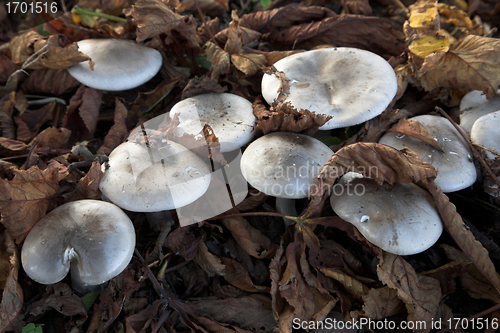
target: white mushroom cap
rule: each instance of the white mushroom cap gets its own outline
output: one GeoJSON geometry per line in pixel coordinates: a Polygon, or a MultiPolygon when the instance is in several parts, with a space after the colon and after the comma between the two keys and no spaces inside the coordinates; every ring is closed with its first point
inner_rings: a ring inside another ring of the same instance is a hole
{"type": "Polygon", "coordinates": [[[123,143],[113,150],[105,167],[105,171],[99,186],[102,193],[118,206],[129,211],[142,212],[154,212],[175,209],[187,205],[200,197],[207,191],[211,177],[209,168],[199,156],[185,147],[174,142],[165,140],[163,147],[149,147],[145,144],[127,142],[123,143]]]}
{"type": "Polygon", "coordinates": [[[46,284],[56,283],[64,278],[70,270],[73,277],[88,285],[99,285],[118,275],[126,268],[132,257],[135,245],[135,231],[132,223],[126,214],[116,206],[106,202],[94,200],[81,200],[64,204],[50,212],[33,227],[24,242],[21,255],[23,268],[31,279],[39,283],[46,284]]]}
{"type": "Polygon", "coordinates": [[[205,124],[209,124],[220,143],[220,149],[222,153],[236,150],[251,141],[256,120],[253,111],[252,104],[244,98],[234,94],[225,93],[219,94],[211,93],[196,96],[185,99],[174,105],[169,113],[170,118],[173,118],[175,114],[179,114],[179,124],[177,128],[177,135],[181,136],[185,133],[193,135],[200,135],[205,124]]]}
{"type": "Polygon", "coordinates": [[[393,132],[386,132],[378,142],[399,149],[408,148],[417,154],[423,162],[428,162],[438,169],[438,173],[435,182],[445,192],[452,192],[460,190],[472,185],[476,181],[477,173],[471,156],[471,152],[467,144],[460,134],[449,121],[441,117],[429,115],[424,115],[411,118],[419,121],[432,135],[437,143],[441,148],[443,152],[438,151],[431,146],[417,139],[407,135],[393,132]]]}
{"type": "Polygon", "coordinates": [[[296,199],[307,197],[311,190],[311,185],[321,171],[323,167],[333,154],[332,150],[320,141],[311,137],[302,134],[283,132],[275,132],[264,136],[252,142],[243,153],[241,161],[241,170],[244,177],[253,187],[266,194],[281,198],[296,199]]]}
{"type": "MultiPolygon", "coordinates": [[[[339,47],[313,50],[292,55],[278,61],[274,65],[277,70],[283,72],[288,77],[290,86],[290,93],[286,100],[291,102],[296,109],[305,109],[334,117],[319,129],[326,130],[359,124],[375,117],[382,113],[392,101],[397,91],[397,79],[394,71],[387,61],[375,54],[361,49],[339,47]]],[[[264,74],[262,81],[262,95],[269,104],[277,98],[280,85],[280,80],[274,75],[264,74]]]]}
{"type": "MultiPolygon", "coordinates": [[[[471,132],[471,141],[484,147],[494,150],[498,153],[500,153],[500,110],[483,116],[476,120],[472,127],[471,132]]],[[[487,155],[490,159],[494,159],[497,156],[487,151],[487,155]]]]}
{"type": "Polygon", "coordinates": [[[479,118],[489,113],[495,112],[500,110],[500,90],[498,90],[496,95],[491,99],[487,101],[486,96],[482,91],[476,91],[468,92],[462,99],[460,105],[460,126],[469,133],[471,133],[471,129],[475,121],[479,118]]]}
{"type": "Polygon", "coordinates": [[[74,65],[67,69],[70,74],[77,80],[87,86],[96,89],[111,91],[117,91],[131,89],[139,86],[153,78],[162,66],[162,58],[160,53],[156,50],[127,40],[115,39],[87,39],[77,42],[80,51],[90,57],[92,62],[94,62],[94,70],[91,70],[89,61],[82,62],[74,65]]]}
{"type": "Polygon", "coordinates": [[[423,189],[412,183],[406,184],[397,183],[392,185],[384,184],[379,186],[374,179],[353,177],[350,182],[340,182],[334,186],[330,200],[332,208],[342,219],[353,224],[368,241],[388,252],[400,255],[409,255],[419,253],[431,247],[440,237],[443,227],[440,217],[431,195],[423,189]]]}

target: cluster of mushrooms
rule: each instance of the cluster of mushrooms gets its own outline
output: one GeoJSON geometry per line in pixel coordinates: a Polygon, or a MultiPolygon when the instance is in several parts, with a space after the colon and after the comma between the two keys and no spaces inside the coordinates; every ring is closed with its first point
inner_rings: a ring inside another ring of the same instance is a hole
{"type": "MultiPolygon", "coordinates": [[[[296,215],[294,199],[306,198],[323,166],[333,156],[333,151],[319,140],[303,134],[278,132],[265,135],[251,142],[256,121],[251,103],[240,96],[224,93],[200,95],[182,100],[169,111],[168,118],[176,116],[179,122],[176,134],[201,136],[205,124],[209,124],[220,143],[220,150],[229,162],[226,166],[215,166],[207,159],[193,152],[195,147],[186,147],[165,137],[154,120],[132,131],[128,140],[117,147],[102,168],[104,173],[99,187],[104,196],[111,202],[86,200],[67,203],[51,211],[32,229],[23,246],[22,261],[24,269],[33,280],[45,284],[55,283],[64,278],[70,269],[74,289],[81,292],[90,290],[119,274],[131,260],[135,245],[134,225],[122,210],[151,213],[176,209],[182,226],[221,214],[243,200],[248,192],[248,184],[265,194],[276,197],[276,210],[287,215],[296,215]],[[204,199],[215,205],[207,210],[196,209],[195,201],[204,199]],[[49,241],[49,234],[58,234],[58,241],[49,241]],[[53,259],[52,263],[41,263],[42,256],[53,259]],[[232,198],[227,197],[226,184],[230,186],[232,198]]],[[[359,124],[380,115],[391,103],[397,91],[397,79],[392,67],[381,57],[368,51],[351,48],[326,48],[299,53],[275,62],[274,67],[289,79],[290,93],[286,98],[294,107],[332,116],[320,129],[327,130],[359,124]]],[[[373,179],[349,172],[338,183],[347,190],[331,194],[331,206],[340,217],[356,226],[369,241],[386,251],[403,255],[419,253],[433,245],[443,232],[442,222],[430,194],[414,184],[377,185],[373,179]],[[363,186],[363,195],[353,195],[349,187],[363,186]]],[[[87,86],[104,90],[126,90],[142,84],[157,74],[163,59],[158,51],[128,41],[114,40],[86,40],[78,42],[80,50],[91,57],[92,61],[78,64],[68,69],[71,75],[87,86]],[[131,76],[130,64],[139,67],[131,76]]],[[[415,118],[432,133],[443,151],[439,151],[416,139],[395,133],[386,133],[379,142],[400,149],[407,146],[439,170],[436,182],[446,192],[455,191],[471,185],[476,180],[476,170],[465,142],[454,128],[444,119],[436,116],[421,116],[415,118]]],[[[270,105],[278,97],[281,82],[275,75],[265,74],[262,81],[262,95],[270,105]]],[[[467,108],[481,109],[479,102],[463,100],[467,108]]],[[[478,127],[490,122],[476,121],[478,127]]],[[[498,112],[490,117],[498,118],[498,112]]]]}

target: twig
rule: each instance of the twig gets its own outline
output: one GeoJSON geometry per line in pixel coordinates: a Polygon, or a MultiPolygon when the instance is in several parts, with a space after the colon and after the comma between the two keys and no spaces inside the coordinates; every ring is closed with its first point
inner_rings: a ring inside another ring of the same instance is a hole
{"type": "Polygon", "coordinates": [[[479,154],[478,152],[467,136],[463,131],[451,118],[444,110],[437,106],[434,108],[442,115],[448,119],[451,123],[459,132],[464,139],[466,141],[473,153],[475,158],[477,158],[481,164],[492,178],[493,178],[497,185],[500,186],[500,181],[492,171],[491,169],[479,154]]]}
{"type": "Polygon", "coordinates": [[[83,15],[94,16],[107,19],[113,21],[124,23],[127,23],[127,19],[103,13],[91,11],[81,7],[77,6],[76,5],[72,12],[74,14],[79,15],[83,15]]]}
{"type": "Polygon", "coordinates": [[[198,0],[194,0],[195,5],[205,27],[205,28],[209,34],[214,44],[218,47],[220,47],[215,39],[215,38],[208,26],[208,25],[205,19],[200,6],[198,0]]]}
{"type": "Polygon", "coordinates": [[[10,87],[11,83],[15,76],[22,72],[29,76],[29,74],[25,69],[34,63],[38,61],[41,57],[45,55],[48,51],[49,44],[47,42],[42,48],[28,57],[23,64],[22,67],[10,75],[6,83],[5,87],[10,87]]]}
{"type": "Polygon", "coordinates": [[[30,160],[33,153],[36,148],[37,144],[38,144],[38,140],[36,140],[30,150],[27,155],[26,165],[26,169],[27,171],[30,167],[30,160]]]}

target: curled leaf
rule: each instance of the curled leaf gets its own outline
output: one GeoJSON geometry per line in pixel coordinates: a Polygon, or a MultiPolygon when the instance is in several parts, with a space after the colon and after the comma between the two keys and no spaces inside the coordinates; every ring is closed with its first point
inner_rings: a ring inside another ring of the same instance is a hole
{"type": "Polygon", "coordinates": [[[430,132],[417,120],[413,119],[408,120],[405,118],[401,118],[397,124],[388,130],[388,132],[395,132],[411,136],[417,139],[426,143],[439,151],[444,152],[441,148],[433,138],[430,132]]]}

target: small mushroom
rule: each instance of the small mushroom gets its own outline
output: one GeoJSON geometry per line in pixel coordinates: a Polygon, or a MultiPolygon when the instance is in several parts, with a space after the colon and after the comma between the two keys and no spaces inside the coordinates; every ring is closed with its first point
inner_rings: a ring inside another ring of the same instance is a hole
{"type": "Polygon", "coordinates": [[[223,93],[219,94],[212,93],[194,96],[183,100],[174,105],[169,113],[171,118],[178,113],[179,124],[177,128],[177,135],[181,136],[185,133],[197,136],[200,135],[205,124],[209,124],[220,143],[220,151],[223,153],[236,150],[246,144],[252,139],[256,118],[253,113],[253,108],[251,103],[247,100],[235,94],[223,93]]]}
{"type": "Polygon", "coordinates": [[[87,292],[102,284],[121,273],[127,266],[132,257],[135,245],[135,233],[133,224],[125,213],[115,205],[106,202],[94,200],[81,200],[63,204],[49,213],[33,227],[24,242],[21,255],[23,268],[30,278],[41,284],[52,284],[58,282],[64,278],[71,269],[72,288],[79,293],[87,292]]]}
{"type": "MultiPolygon", "coordinates": [[[[123,143],[113,150],[109,157],[109,161],[103,166],[104,174],[99,185],[101,192],[113,203],[126,210],[137,212],[155,212],[174,209],[187,205],[200,197],[207,191],[211,177],[209,168],[200,157],[180,144],[165,139],[161,139],[154,142],[127,142],[123,143]]],[[[152,134],[152,130],[148,130],[148,134],[152,134]]]]}
{"type": "Polygon", "coordinates": [[[439,238],[443,229],[443,225],[433,199],[427,191],[412,183],[406,184],[398,183],[391,185],[386,184],[378,185],[374,179],[357,176],[351,176],[347,173],[332,189],[332,194],[330,200],[332,208],[342,219],[354,225],[367,240],[385,251],[399,255],[409,255],[423,252],[434,244],[439,238]]]}
{"type": "MultiPolygon", "coordinates": [[[[241,160],[241,170],[244,177],[254,188],[268,195],[276,197],[276,210],[286,215],[296,215],[293,201],[280,199],[297,199],[309,197],[313,183],[323,167],[333,154],[332,150],[320,141],[306,135],[286,132],[275,132],[264,136],[252,142],[243,153],[241,160]]],[[[290,221],[285,221],[288,225],[290,221]]]]}
{"type": "Polygon", "coordinates": [[[444,152],[439,151],[428,144],[411,136],[393,132],[388,132],[380,138],[379,143],[384,144],[399,149],[407,148],[416,153],[423,162],[428,162],[438,169],[438,174],[435,183],[445,192],[452,192],[460,190],[472,185],[476,181],[477,173],[471,156],[471,152],[467,144],[458,131],[447,120],[439,116],[425,115],[411,118],[418,121],[430,132],[434,139],[444,152]]]}
{"type": "MultiPolygon", "coordinates": [[[[273,66],[279,71],[284,72],[289,81],[290,92],[285,101],[290,101],[293,106],[298,109],[305,109],[334,117],[321,127],[320,130],[326,130],[359,124],[375,117],[382,113],[392,101],[397,91],[397,79],[394,71],[387,61],[375,54],[361,49],[339,47],[319,49],[291,55],[276,62],[273,66]]],[[[275,75],[264,74],[262,81],[262,95],[268,103],[272,103],[278,96],[281,82],[275,75]]]]}
{"type": "MultiPolygon", "coordinates": [[[[474,143],[493,150],[500,154],[500,111],[496,111],[485,115],[476,120],[473,125],[471,131],[471,141],[474,143]]],[[[492,152],[486,151],[487,157],[493,159],[496,157],[492,152]]]]}
{"type": "Polygon", "coordinates": [[[70,74],[77,80],[87,86],[96,89],[111,91],[117,91],[131,89],[139,86],[153,78],[162,66],[162,55],[156,50],[127,40],[117,39],[87,39],[77,42],[80,51],[90,57],[92,62],[87,61],[76,64],[67,69],[70,74]]]}
{"type": "Polygon", "coordinates": [[[485,94],[481,91],[474,90],[468,93],[462,98],[460,105],[460,126],[469,133],[471,133],[471,129],[475,121],[481,117],[487,114],[498,111],[500,110],[500,90],[498,90],[496,95],[488,101],[485,94]]]}

